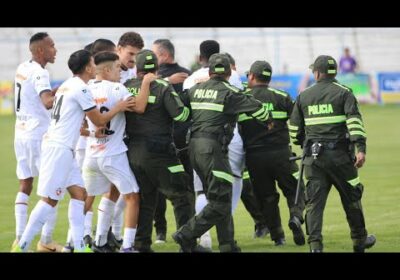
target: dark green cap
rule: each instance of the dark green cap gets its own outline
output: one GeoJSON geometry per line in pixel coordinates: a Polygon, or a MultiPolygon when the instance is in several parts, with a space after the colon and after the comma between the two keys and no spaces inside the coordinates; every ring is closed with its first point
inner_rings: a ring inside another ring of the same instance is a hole
{"type": "Polygon", "coordinates": [[[209,68],[210,73],[217,74],[227,74],[231,73],[230,62],[228,56],[227,56],[224,54],[217,53],[212,55],[211,56],[209,60],[209,68]]]}
{"type": "Polygon", "coordinates": [[[255,61],[251,66],[249,71],[247,72],[249,73],[253,73],[253,74],[265,76],[267,78],[271,78],[272,74],[272,68],[270,64],[268,62],[264,61],[255,61]]]}
{"type": "Polygon", "coordinates": [[[141,71],[148,72],[158,69],[158,62],[157,57],[154,52],[150,50],[144,49],[137,53],[136,58],[136,62],[137,72],[141,71]]]}
{"type": "Polygon", "coordinates": [[[313,64],[311,64],[309,68],[314,72],[315,71],[319,71],[320,73],[331,74],[337,74],[337,65],[336,61],[333,57],[325,55],[319,55],[313,64]]]}

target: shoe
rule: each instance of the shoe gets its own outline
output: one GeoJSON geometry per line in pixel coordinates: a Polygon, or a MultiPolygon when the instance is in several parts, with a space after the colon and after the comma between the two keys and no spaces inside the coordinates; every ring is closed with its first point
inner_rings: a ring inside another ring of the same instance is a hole
{"type": "Polygon", "coordinates": [[[88,246],[90,249],[93,243],[93,240],[91,236],[89,235],[85,235],[83,239],[84,240],[84,244],[88,246]]]}
{"type": "Polygon", "coordinates": [[[92,253],[94,252],[88,245],[84,245],[86,246],[82,249],[80,250],[74,250],[74,253],[92,253]]]}
{"type": "Polygon", "coordinates": [[[121,253],[139,253],[139,251],[135,250],[135,248],[133,246],[128,248],[123,248],[122,245],[119,251],[121,253]]]}
{"type": "Polygon", "coordinates": [[[256,224],[255,227],[254,238],[263,238],[268,235],[270,231],[269,230],[267,226],[262,224],[256,224]]]}
{"type": "Polygon", "coordinates": [[[161,244],[166,242],[166,234],[164,233],[158,233],[156,237],[155,244],[161,244]]]}
{"type": "Polygon", "coordinates": [[[118,251],[122,245],[123,241],[123,239],[118,240],[112,232],[111,227],[108,232],[107,238],[107,242],[114,251],[118,251]]]}
{"type": "Polygon", "coordinates": [[[241,248],[237,245],[237,241],[234,241],[234,242],[226,244],[221,245],[220,243],[219,247],[220,253],[239,253],[241,252],[241,248]]]}
{"type": "Polygon", "coordinates": [[[68,242],[63,248],[61,252],[66,253],[72,253],[74,252],[74,248],[75,247],[71,246],[68,242]]]}
{"type": "Polygon", "coordinates": [[[107,243],[102,246],[97,246],[94,242],[91,247],[94,253],[111,253],[115,252],[115,248],[114,248],[108,243],[107,243]]]}
{"type": "Polygon", "coordinates": [[[305,245],[305,237],[301,226],[301,222],[299,218],[295,216],[291,218],[289,222],[289,227],[292,231],[295,244],[300,246],[305,245]]]}
{"type": "Polygon", "coordinates": [[[363,245],[357,245],[353,246],[353,251],[359,253],[363,253],[365,250],[366,249],[370,248],[374,246],[376,242],[376,237],[373,234],[369,235],[368,235],[363,245]]]}
{"type": "Polygon", "coordinates": [[[203,234],[200,238],[200,239],[199,243],[202,247],[212,249],[212,239],[210,233],[210,231],[207,231],[207,232],[203,234]]]}
{"type": "Polygon", "coordinates": [[[18,245],[19,241],[18,239],[15,239],[11,247],[10,251],[11,253],[13,249],[18,245]]]}
{"type": "Polygon", "coordinates": [[[275,240],[274,239],[275,246],[282,246],[286,244],[285,238],[279,238],[275,240]]]}
{"type": "Polygon", "coordinates": [[[193,247],[191,252],[194,253],[212,253],[212,249],[204,247],[200,245],[196,245],[194,248],[193,247]]]}
{"type": "Polygon", "coordinates": [[[15,253],[22,253],[23,251],[19,245],[18,246],[18,242],[15,246],[13,246],[11,250],[10,251],[10,252],[15,253]]]}
{"type": "Polygon", "coordinates": [[[61,245],[53,241],[51,243],[47,244],[43,244],[43,243],[39,241],[37,244],[37,252],[50,252],[48,253],[55,252],[62,252],[62,251],[64,247],[61,245]]]}
{"type": "MultiPolygon", "coordinates": [[[[188,253],[192,252],[192,250],[196,247],[196,243],[195,240],[192,241],[185,238],[181,232],[175,232],[172,236],[173,240],[180,245],[181,249],[181,252],[188,253]]],[[[203,245],[202,247],[204,247],[203,245]]]]}
{"type": "Polygon", "coordinates": [[[322,249],[313,249],[309,251],[312,253],[322,253],[323,252],[322,249]]]}

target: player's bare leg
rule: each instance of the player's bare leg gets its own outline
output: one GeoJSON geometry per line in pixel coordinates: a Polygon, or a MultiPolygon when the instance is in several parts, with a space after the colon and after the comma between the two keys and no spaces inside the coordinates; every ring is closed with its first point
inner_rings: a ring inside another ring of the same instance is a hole
{"type": "Polygon", "coordinates": [[[136,232],[138,221],[139,208],[139,204],[140,198],[139,193],[130,193],[123,196],[124,200],[126,204],[125,219],[125,225],[123,243],[120,250],[122,252],[132,252],[133,250],[134,243],[136,232]]]}

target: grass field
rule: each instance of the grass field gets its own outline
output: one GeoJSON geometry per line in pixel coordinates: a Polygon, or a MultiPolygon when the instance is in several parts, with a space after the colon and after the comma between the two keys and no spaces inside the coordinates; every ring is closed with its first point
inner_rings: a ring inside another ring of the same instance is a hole
{"type": "MultiPolygon", "coordinates": [[[[367,163],[360,171],[360,178],[365,187],[362,201],[368,233],[376,234],[377,244],[368,252],[400,252],[400,110],[400,106],[363,105],[361,107],[368,136],[367,147],[367,163]]],[[[14,202],[18,187],[18,183],[15,173],[16,164],[13,147],[14,125],[14,116],[0,116],[1,145],[0,150],[0,173],[2,193],[0,197],[0,252],[8,252],[15,236],[14,202]]],[[[281,194],[280,204],[282,219],[287,241],[287,246],[276,248],[268,236],[263,239],[253,239],[253,221],[240,202],[234,216],[235,224],[235,237],[243,252],[308,252],[308,246],[296,246],[293,241],[291,232],[287,226],[288,216],[288,211],[285,199],[281,194]]],[[[352,252],[352,245],[348,226],[345,216],[337,191],[332,188],[325,211],[323,232],[324,240],[324,247],[326,252],[352,252]]],[[[60,203],[58,219],[53,239],[61,243],[65,242],[68,224],[67,214],[68,194],[65,199],[60,203]]],[[[167,244],[154,244],[153,249],[157,252],[178,252],[178,246],[173,241],[170,235],[176,230],[171,206],[169,203],[167,214],[168,225],[167,244]]],[[[35,188],[32,194],[29,207],[30,211],[37,202],[36,187],[37,180],[35,180],[35,188]]],[[[213,250],[218,252],[215,229],[212,229],[213,241],[213,250]]],[[[36,239],[32,244],[32,248],[36,248],[36,239]]],[[[95,212],[94,223],[97,219],[95,212]]]]}

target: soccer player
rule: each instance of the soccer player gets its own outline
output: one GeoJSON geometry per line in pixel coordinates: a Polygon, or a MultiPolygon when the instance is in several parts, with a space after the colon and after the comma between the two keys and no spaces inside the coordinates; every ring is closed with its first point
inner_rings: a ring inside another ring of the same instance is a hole
{"type": "MultiPolygon", "coordinates": [[[[106,125],[103,138],[88,137],[88,142],[86,156],[83,167],[83,176],[86,188],[89,196],[99,195],[110,191],[110,183],[114,184],[125,200],[127,210],[125,214],[125,228],[123,242],[120,252],[130,252],[134,251],[133,247],[136,231],[139,207],[139,187],[135,177],[130,168],[127,155],[127,148],[123,140],[126,122],[124,113],[119,113],[106,125]]],[[[94,99],[100,112],[107,112],[112,107],[121,99],[126,99],[132,96],[125,86],[119,83],[120,77],[120,69],[121,63],[117,54],[110,52],[102,52],[97,54],[94,58],[96,66],[96,78],[89,86],[94,99]]],[[[91,248],[96,252],[112,252],[113,248],[107,242],[107,234],[113,217],[115,202],[103,196],[100,202],[98,209],[98,219],[95,242],[91,248]]],[[[153,74],[149,74],[145,80],[147,84],[147,93],[142,91],[139,95],[135,97],[135,113],[143,113],[146,107],[149,93],[149,83],[157,77],[153,74]]],[[[90,121],[88,121],[90,131],[94,131],[98,128],[90,121]]]]}
{"type": "MultiPolygon", "coordinates": [[[[85,244],[91,246],[92,244],[92,223],[93,213],[92,206],[96,197],[88,195],[85,201],[85,213],[84,240],[85,244]]],[[[86,139],[89,135],[88,125],[85,117],[81,129],[81,135],[79,138],[75,151],[76,159],[81,172],[86,152],[86,139]]],[[[112,41],[107,39],[100,38],[85,46],[84,49],[90,51],[94,57],[99,52],[107,51],[116,52],[116,45],[112,41]]],[[[73,243],[70,229],[68,230],[66,246],[62,249],[63,252],[73,252],[73,243]]],[[[90,84],[93,80],[92,80],[87,83],[90,84]]]]}
{"type": "Polygon", "coordinates": [[[42,158],[37,193],[41,198],[32,211],[30,218],[18,244],[13,248],[12,252],[26,252],[35,236],[49,218],[55,211],[55,205],[62,199],[67,189],[71,197],[68,214],[75,252],[91,251],[88,247],[84,247],[83,237],[84,229],[84,202],[86,195],[81,174],[74,158],[74,149],[79,138],[81,122],[85,114],[95,125],[100,127],[104,126],[117,114],[122,111],[133,111],[134,101],[130,98],[119,102],[110,111],[103,114],[98,110],[86,82],[95,77],[95,66],[91,53],[85,50],[80,50],[73,53],[68,60],[68,65],[74,76],[65,81],[60,87],[55,95],[54,106],[51,117],[51,121],[49,129],[44,137],[42,152],[42,158]]]}
{"type": "MultiPolygon", "coordinates": [[[[52,90],[50,85],[49,74],[45,67],[47,63],[54,63],[57,50],[51,37],[47,33],[41,32],[33,35],[30,39],[29,47],[32,57],[29,61],[24,62],[18,66],[15,78],[15,108],[16,114],[15,137],[14,145],[17,162],[17,176],[19,180],[19,190],[15,202],[16,236],[13,246],[19,241],[26,226],[28,215],[28,207],[29,197],[32,191],[34,177],[38,176],[42,138],[50,123],[50,114],[48,110],[52,108],[54,97],[54,90],[52,90]]],[[[56,210],[43,228],[41,238],[37,245],[38,251],[59,251],[63,247],[52,241],[52,235],[56,220],[56,210]]]]}

